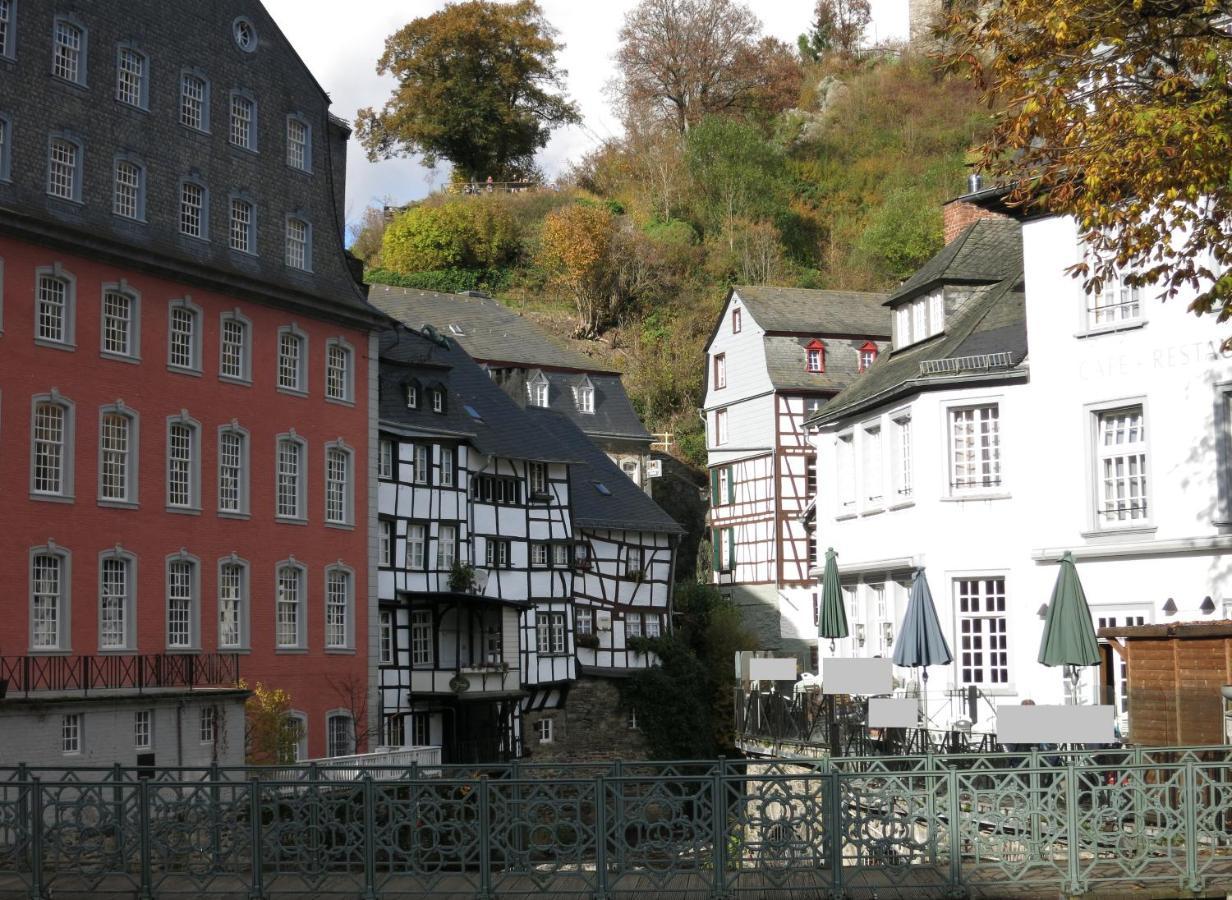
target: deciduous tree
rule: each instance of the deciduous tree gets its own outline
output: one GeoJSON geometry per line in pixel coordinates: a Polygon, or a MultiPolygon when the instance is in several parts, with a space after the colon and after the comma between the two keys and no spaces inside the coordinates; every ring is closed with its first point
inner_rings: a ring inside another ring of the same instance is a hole
{"type": "Polygon", "coordinates": [[[618,226],[616,216],[604,206],[580,203],[557,209],[544,218],[540,240],[540,261],[573,296],[579,320],[578,336],[595,337],[610,318],[615,304],[615,282],[612,262],[613,246],[618,226]]]}
{"type": "Polygon", "coordinates": [[[1085,233],[1087,258],[1071,270],[1093,292],[1118,272],[1129,284],[1154,285],[1165,300],[1184,289],[1198,291],[1191,310],[1218,313],[1219,322],[1232,316],[1232,98],[1232,25],[1226,3],[1208,0],[986,0],[977,14],[961,7],[950,16],[945,29],[951,63],[975,73],[997,112],[991,137],[981,146],[980,168],[1014,188],[1009,201],[1074,216],[1085,233]]]}
{"type": "Polygon", "coordinates": [[[556,127],[581,120],[577,108],[563,96],[565,72],[557,67],[556,56],[561,47],[535,0],[501,3],[490,0],[470,0],[449,4],[435,14],[415,19],[386,40],[385,50],[377,63],[377,73],[393,75],[398,85],[382,110],[361,109],[355,126],[370,160],[418,153],[430,167],[445,158],[466,181],[512,180],[526,177],[534,171],[533,157],[556,127]]]}
{"type": "MultiPolygon", "coordinates": [[[[294,762],[297,748],[303,736],[302,723],[291,715],[291,696],[283,689],[268,687],[258,681],[246,703],[246,760],[253,764],[285,764],[294,762]]],[[[245,684],[241,682],[239,687],[244,688],[245,684]]]]}
{"type": "Polygon", "coordinates": [[[831,51],[848,56],[854,55],[859,48],[865,31],[871,19],[870,0],[818,0],[815,9],[813,22],[810,31],[800,36],[798,41],[801,54],[815,61],[831,51]]]}

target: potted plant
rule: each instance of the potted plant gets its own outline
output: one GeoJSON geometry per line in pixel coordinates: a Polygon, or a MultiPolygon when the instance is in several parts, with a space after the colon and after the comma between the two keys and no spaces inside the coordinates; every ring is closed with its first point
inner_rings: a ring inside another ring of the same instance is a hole
{"type": "Polygon", "coordinates": [[[598,635],[591,633],[575,634],[575,645],[580,648],[599,649],[600,643],[598,635]]]}
{"type": "Polygon", "coordinates": [[[449,591],[456,593],[474,593],[476,571],[471,565],[456,561],[451,570],[448,583],[449,591]]]}

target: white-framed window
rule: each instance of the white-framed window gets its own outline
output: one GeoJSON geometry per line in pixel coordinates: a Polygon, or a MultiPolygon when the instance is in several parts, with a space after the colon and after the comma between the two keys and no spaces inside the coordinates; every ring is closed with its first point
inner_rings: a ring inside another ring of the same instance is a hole
{"type": "Polygon", "coordinates": [[[82,753],[82,723],[83,715],[79,713],[68,713],[61,717],[61,752],[67,755],[78,754],[82,753]]]}
{"type": "Polygon", "coordinates": [[[153,717],[151,710],[139,710],[134,712],[134,745],[136,750],[149,750],[152,746],[153,717]]]}
{"type": "Polygon", "coordinates": [[[1141,288],[1126,285],[1121,278],[1114,277],[1106,280],[1098,293],[1087,294],[1087,328],[1094,329],[1137,321],[1142,318],[1143,310],[1141,299],[1141,288]]]}
{"type": "Polygon", "coordinates": [[[392,480],[394,477],[394,455],[395,445],[393,440],[386,438],[379,439],[378,470],[378,478],[384,480],[392,480]]]}
{"type": "Polygon", "coordinates": [[[729,436],[728,431],[728,411],[724,409],[715,410],[714,424],[715,428],[715,444],[720,446],[728,443],[729,436]]]}
{"type": "Polygon", "coordinates": [[[0,57],[10,58],[14,57],[14,10],[16,0],[0,0],[0,57]]]}
{"type": "Polygon", "coordinates": [[[411,746],[430,746],[430,723],[429,714],[425,712],[415,712],[406,717],[409,723],[408,734],[411,746]]]}
{"type": "Polygon", "coordinates": [[[76,24],[58,17],[54,23],[52,74],[56,77],[75,84],[86,85],[86,31],[76,24]]]}
{"type": "Polygon", "coordinates": [[[537,651],[541,655],[559,655],[565,653],[566,649],[565,626],[565,614],[561,612],[547,612],[539,611],[536,616],[537,651]]]}
{"type": "Polygon", "coordinates": [[[307,714],[293,709],[283,718],[294,732],[297,738],[293,746],[283,753],[283,757],[278,761],[286,764],[300,762],[308,758],[308,742],[309,722],[307,714]]]}
{"type": "Polygon", "coordinates": [[[556,543],[551,545],[552,563],[554,567],[567,568],[571,565],[570,554],[570,545],[563,543],[556,543]]]}
{"type": "Polygon", "coordinates": [[[325,519],[327,523],[345,525],[352,523],[352,486],[351,461],[352,453],[346,448],[337,444],[327,446],[325,458],[325,519]]]}
{"type": "Polygon", "coordinates": [[[135,574],[135,558],[128,554],[115,550],[109,550],[100,555],[99,582],[99,647],[101,651],[130,649],[133,644],[136,581],[135,574]]]}
{"type": "Polygon", "coordinates": [[[307,172],[311,171],[312,164],[310,135],[311,131],[309,124],[301,117],[291,113],[287,118],[287,165],[295,169],[307,172]]]}
{"type": "Polygon", "coordinates": [[[286,221],[285,244],[285,261],[287,266],[302,271],[311,271],[310,237],[311,233],[311,227],[305,220],[295,217],[288,217],[286,221]]]}
{"type": "Polygon", "coordinates": [[[724,352],[714,355],[713,362],[713,386],[715,390],[725,388],[727,383],[726,368],[726,360],[724,352]]]}
{"type": "Polygon", "coordinates": [[[303,442],[294,436],[283,436],[277,440],[276,477],[276,506],[275,513],[277,518],[297,520],[305,518],[304,489],[304,472],[305,452],[303,442]]]}
{"type": "Polygon", "coordinates": [[[81,202],[81,181],[82,149],[80,143],[67,137],[52,136],[49,143],[47,193],[52,197],[77,202],[81,202]]]}
{"type": "Polygon", "coordinates": [[[643,569],[645,562],[643,549],[640,547],[628,547],[625,565],[625,578],[640,578],[644,574],[643,569]]]}
{"type": "Polygon", "coordinates": [[[193,372],[200,372],[202,365],[201,350],[202,342],[201,311],[187,299],[172,300],[168,309],[168,366],[172,369],[193,372]]]}
{"type": "Polygon", "coordinates": [[[427,527],[422,523],[410,523],[407,527],[407,564],[410,569],[418,571],[423,570],[426,565],[427,527]]]}
{"type": "Polygon", "coordinates": [[[958,611],[959,639],[959,674],[961,684],[1001,685],[1009,683],[1005,579],[1001,577],[955,579],[954,586],[958,611]]]}
{"type": "Polygon", "coordinates": [[[510,554],[510,544],[508,540],[497,539],[488,537],[485,541],[485,565],[489,568],[507,568],[511,565],[510,554]]]}
{"type": "Polygon", "coordinates": [[[113,185],[113,213],[120,217],[138,221],[145,221],[145,171],[143,166],[129,159],[120,158],[115,161],[113,185]]]}
{"type": "Polygon", "coordinates": [[[166,502],[169,509],[196,509],[200,507],[199,469],[200,465],[200,426],[184,415],[168,418],[167,435],[167,483],[166,502]]]}
{"type": "Polygon", "coordinates": [[[455,448],[442,446],[439,449],[440,458],[439,479],[440,485],[451,487],[455,485],[456,462],[455,448]]]}
{"type": "Polygon", "coordinates": [[[440,414],[444,413],[445,405],[445,392],[443,388],[439,387],[433,387],[430,392],[432,413],[440,414]]]}
{"type": "Polygon", "coordinates": [[[255,100],[250,97],[238,92],[232,92],[230,99],[230,127],[229,132],[230,144],[243,149],[255,151],[257,147],[256,142],[256,117],[257,113],[255,100]]]}
{"type": "Polygon", "coordinates": [[[351,646],[351,631],[352,575],[347,569],[336,566],[328,569],[326,573],[325,614],[325,646],[332,649],[347,648],[351,646]]]}
{"type": "Polygon", "coordinates": [[[411,661],[413,666],[428,667],[434,665],[434,634],[433,613],[429,610],[412,610],[410,617],[410,631],[411,661]]]}
{"type": "Polygon", "coordinates": [[[379,545],[379,558],[378,565],[388,567],[393,565],[394,521],[387,519],[380,519],[378,523],[379,545]]]}
{"type": "Polygon", "coordinates": [[[122,46],[117,49],[116,99],[120,102],[137,108],[146,109],[148,102],[148,61],[145,55],[133,47],[122,46]]]}
{"type": "Polygon", "coordinates": [[[138,357],[139,333],[139,300],[137,294],[122,283],[120,285],[104,286],[102,299],[101,350],[104,354],[132,359],[138,357]]]}
{"type": "Polygon", "coordinates": [[[247,18],[239,17],[233,22],[233,36],[238,47],[245,52],[250,53],[256,51],[258,44],[258,37],[254,26],[247,18]]]}
{"type": "Polygon", "coordinates": [[[216,706],[202,706],[199,711],[198,732],[199,742],[203,744],[211,744],[216,741],[217,731],[217,717],[216,706]]]}
{"type": "Polygon", "coordinates": [[[284,563],[278,566],[276,572],[276,647],[281,648],[301,648],[304,643],[304,629],[303,602],[306,592],[304,568],[296,564],[284,563]]]}
{"type": "Polygon", "coordinates": [[[232,197],[230,207],[230,223],[229,232],[231,249],[240,252],[251,254],[256,254],[255,227],[255,208],[252,202],[240,197],[232,197]]]}
{"type": "Polygon", "coordinates": [[[72,497],[73,445],[73,408],[68,402],[54,393],[50,396],[35,397],[32,405],[31,436],[31,492],[33,496],[54,497],[72,497]]]}
{"type": "Polygon", "coordinates": [[[447,572],[451,570],[456,559],[457,545],[457,527],[453,525],[440,525],[438,529],[437,544],[436,566],[437,570],[447,572]]]}
{"type": "Polygon", "coordinates": [[[180,89],[180,123],[186,127],[203,132],[209,132],[209,104],[210,90],[209,81],[202,75],[195,72],[183,72],[181,76],[180,89]]]}
{"type": "Polygon", "coordinates": [[[717,477],[717,495],[714,499],[715,505],[723,505],[733,502],[733,472],[731,466],[721,466],[716,469],[717,477]]]}
{"type": "Polygon", "coordinates": [[[897,499],[904,500],[912,496],[913,488],[911,415],[907,413],[892,418],[893,446],[892,472],[894,488],[897,499]]]}
{"type": "Polygon", "coordinates": [[[394,663],[394,613],[389,610],[380,610],[379,615],[379,629],[378,633],[379,663],[383,665],[390,665],[394,663]]]}
{"type": "Polygon", "coordinates": [[[30,560],[30,647],[32,651],[65,650],[69,645],[68,617],[69,613],[69,591],[71,586],[69,556],[67,552],[57,547],[45,547],[33,551],[30,560]]]}
{"type": "Polygon", "coordinates": [[[950,409],[950,476],[951,490],[955,493],[984,490],[1002,485],[1002,470],[999,407],[996,403],[983,405],[950,409]]]}
{"type": "Polygon", "coordinates": [[[75,307],[76,279],[57,266],[47,270],[40,270],[37,275],[36,300],[36,342],[69,347],[75,345],[75,307]]]}
{"type": "Polygon", "coordinates": [[[895,308],[894,331],[894,347],[899,348],[913,344],[945,331],[945,308],[943,288],[939,288],[930,294],[912,299],[901,304],[895,308]]]}
{"type": "Polygon", "coordinates": [[[533,494],[545,494],[548,490],[547,465],[542,462],[530,462],[528,467],[530,492],[533,494]]]}
{"type": "Polygon", "coordinates": [[[1149,499],[1147,469],[1147,445],[1146,424],[1143,406],[1138,404],[1114,409],[1101,410],[1095,413],[1095,479],[1097,494],[1096,520],[1099,526],[1112,528],[1149,522],[1149,499]]]}
{"type": "Polygon", "coordinates": [[[527,382],[528,403],[532,406],[547,408],[549,401],[549,384],[546,376],[540,371],[527,382]]]}
{"type": "Polygon", "coordinates": [[[643,637],[643,623],[642,614],[632,612],[625,615],[625,632],[626,638],[643,637]]]}
{"type": "Polygon", "coordinates": [[[554,717],[545,717],[534,722],[534,730],[538,743],[545,744],[553,743],[554,737],[553,725],[554,721],[554,717]]]}
{"type": "Polygon", "coordinates": [[[307,337],[294,326],[280,328],[278,342],[277,386],[280,390],[303,394],[307,392],[307,337]]]}
{"type": "Polygon", "coordinates": [[[194,559],[180,555],[167,560],[166,577],[167,649],[190,649],[196,647],[198,596],[198,565],[194,559]]]}
{"type": "Polygon", "coordinates": [[[100,413],[99,461],[99,501],[113,503],[135,503],[137,499],[137,474],[139,470],[137,463],[138,442],[137,421],[135,415],[124,407],[103,407],[100,413]]]}
{"type": "Polygon", "coordinates": [[[723,572],[732,572],[736,570],[734,537],[732,527],[718,529],[717,564],[717,570],[723,572]]]}
{"type": "Polygon", "coordinates": [[[530,545],[530,566],[538,568],[546,568],[549,564],[549,544],[536,542],[530,545]]]}
{"type": "Polygon", "coordinates": [[[836,438],[836,485],[838,493],[838,511],[840,515],[855,512],[857,494],[855,472],[855,458],[854,435],[846,434],[836,438]]]}
{"type": "Polygon", "coordinates": [[[222,313],[220,325],[220,344],[219,377],[223,379],[247,383],[251,382],[251,323],[237,310],[222,313]]]}
{"type": "Polygon", "coordinates": [[[419,388],[418,384],[412,382],[405,385],[405,397],[407,409],[417,409],[419,404],[419,388]]]}
{"type": "Polygon", "coordinates": [[[806,371],[810,373],[822,373],[824,370],[824,348],[819,346],[806,348],[806,371]]]}
{"type": "Polygon", "coordinates": [[[355,749],[353,720],[350,715],[343,713],[332,713],[327,718],[327,757],[339,757],[352,755],[355,749]]]}
{"type": "Polygon", "coordinates": [[[422,443],[418,443],[413,446],[413,481],[417,484],[429,484],[431,480],[430,445],[422,443]]]}
{"type": "Polygon", "coordinates": [[[220,648],[242,648],[247,646],[248,598],[248,566],[235,556],[222,561],[219,566],[218,587],[219,623],[218,644],[220,648]]]}
{"type": "Polygon", "coordinates": [[[249,444],[247,431],[233,424],[219,428],[218,453],[218,512],[234,515],[245,515],[249,513],[249,444]]]}
{"type": "Polygon", "coordinates": [[[196,182],[185,180],[180,183],[180,204],[179,227],[180,233],[190,237],[206,239],[208,218],[206,187],[196,182]]]}
{"type": "Polygon", "coordinates": [[[334,339],[327,344],[326,353],[326,399],[350,403],[353,399],[353,372],[352,363],[353,355],[350,347],[340,340],[334,339]]]}
{"type": "Polygon", "coordinates": [[[861,481],[867,503],[873,506],[878,506],[884,501],[882,427],[878,424],[863,428],[862,436],[863,468],[861,481]]]}
{"type": "Polygon", "coordinates": [[[587,384],[573,387],[573,392],[575,407],[580,413],[587,414],[593,414],[595,410],[594,400],[595,396],[594,387],[587,384]]]}
{"type": "Polygon", "coordinates": [[[588,607],[576,607],[574,613],[575,633],[579,635],[590,635],[594,633],[594,621],[593,610],[588,607]]]}

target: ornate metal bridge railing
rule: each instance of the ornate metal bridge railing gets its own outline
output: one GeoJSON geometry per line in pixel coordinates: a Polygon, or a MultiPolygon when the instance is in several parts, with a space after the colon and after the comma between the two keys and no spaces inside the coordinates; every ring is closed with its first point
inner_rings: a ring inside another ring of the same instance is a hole
{"type": "Polygon", "coordinates": [[[529,897],[562,892],[590,897],[639,896],[669,891],[678,896],[1008,897],[1096,891],[1112,896],[1143,889],[1153,896],[1232,889],[1232,747],[1214,754],[1129,752],[1109,758],[994,754],[975,766],[944,757],[897,758],[893,769],[852,761],[814,764],[791,762],[654,763],[619,766],[504,766],[481,775],[461,767],[412,768],[380,778],[349,765],[347,777],[313,778],[249,769],[159,770],[146,779],[136,769],[0,770],[0,895],[44,896],[119,891],[146,897],[225,894],[259,897],[304,895],[529,897]]]}

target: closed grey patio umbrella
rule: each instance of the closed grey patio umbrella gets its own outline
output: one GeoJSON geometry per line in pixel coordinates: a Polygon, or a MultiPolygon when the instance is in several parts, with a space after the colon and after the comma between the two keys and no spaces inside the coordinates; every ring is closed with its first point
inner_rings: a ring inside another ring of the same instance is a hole
{"type": "Polygon", "coordinates": [[[1046,615],[1038,658],[1039,663],[1048,666],[1062,666],[1067,668],[1071,684],[1071,701],[1076,703],[1080,667],[1097,665],[1099,661],[1099,649],[1090,610],[1076,570],[1072,553],[1068,551],[1060,559],[1060,567],[1046,615]]]}
{"type": "Polygon", "coordinates": [[[849,632],[836,559],[836,554],[833,548],[828,548],[823,572],[821,605],[818,617],[818,638],[829,638],[831,642],[830,648],[833,653],[835,646],[835,640],[847,637],[849,632]]]}
{"type": "Polygon", "coordinates": [[[949,664],[952,660],[952,654],[940,626],[939,620],[923,568],[916,568],[910,590],[908,607],[895,645],[893,660],[896,665],[923,669],[923,681],[927,683],[929,666],[949,664]]]}

